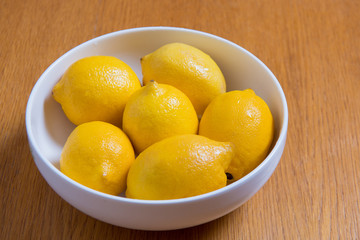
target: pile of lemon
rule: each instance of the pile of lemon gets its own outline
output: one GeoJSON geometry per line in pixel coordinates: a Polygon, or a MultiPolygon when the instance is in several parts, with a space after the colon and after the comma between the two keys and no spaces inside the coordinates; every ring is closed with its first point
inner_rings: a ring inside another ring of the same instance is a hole
{"type": "Polygon", "coordinates": [[[274,130],[273,117],[266,103],[250,89],[226,92],[226,82],[220,69],[211,57],[197,48],[181,43],[170,43],[141,58],[141,65],[143,77],[143,87],[134,71],[125,63],[117,58],[109,56],[93,56],[80,59],[71,65],[53,89],[53,97],[61,106],[68,119],[77,126],[67,139],[60,158],[60,170],[70,178],[90,188],[106,193],[116,195],[126,191],[126,197],[151,200],[184,198],[209,192],[223,187],[243,177],[255,168],[266,156],[273,140],[274,130]]]}

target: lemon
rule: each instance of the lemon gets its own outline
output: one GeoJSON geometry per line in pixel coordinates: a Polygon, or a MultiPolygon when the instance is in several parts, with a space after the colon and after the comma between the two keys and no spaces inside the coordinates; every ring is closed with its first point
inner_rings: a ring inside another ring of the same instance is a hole
{"type": "Polygon", "coordinates": [[[68,138],[63,149],[60,160],[60,170],[66,175],[77,182],[95,190],[110,194],[117,195],[124,191],[126,187],[126,179],[128,171],[135,158],[134,151],[132,146],[128,138],[122,130],[111,124],[99,121],[94,121],[79,125],[73,131],[68,138]]]}
{"type": "Polygon", "coordinates": [[[222,93],[226,92],[226,85],[224,77],[220,69],[213,59],[207,54],[195,47],[182,43],[171,43],[163,46],[151,53],[141,58],[141,62],[143,78],[143,83],[146,85],[152,80],[162,83],[173,85],[187,95],[193,104],[198,115],[200,117],[207,106],[213,98],[222,93]]]}
{"type": "Polygon", "coordinates": [[[152,144],[165,138],[175,135],[197,133],[198,127],[198,119],[193,106],[187,96],[179,90],[170,85],[164,84],[159,84],[152,80],[149,84],[143,87],[132,95],[126,105],[123,117],[123,130],[129,137],[132,142],[137,153],[139,153],[152,144]]]}
{"type": "Polygon", "coordinates": [[[64,112],[70,121],[77,125],[91,121],[105,121],[121,127],[122,116],[125,105],[128,99],[133,92],[141,87],[140,82],[135,73],[126,63],[114,57],[108,56],[93,56],[78,60],[69,67],[60,80],[54,87],[52,92],[55,100],[60,103],[64,112]]]}
{"type": "Polygon", "coordinates": [[[242,91],[230,91],[215,98],[209,105],[205,111],[199,125],[199,134],[218,141],[228,141],[234,143],[236,148],[236,156],[230,165],[227,172],[231,174],[233,178],[230,182],[237,180],[246,175],[260,164],[266,157],[273,140],[274,132],[274,124],[272,115],[265,101],[255,94],[254,90],[249,89],[242,91]]]}
{"type": "Polygon", "coordinates": [[[225,172],[234,155],[234,146],[230,143],[214,141],[202,136],[191,134],[185,134],[167,138],[150,146],[137,157],[130,169],[128,174],[126,196],[130,198],[152,200],[160,200],[184,198],[198,195],[213,191],[226,186],[227,180],[225,172]]]}

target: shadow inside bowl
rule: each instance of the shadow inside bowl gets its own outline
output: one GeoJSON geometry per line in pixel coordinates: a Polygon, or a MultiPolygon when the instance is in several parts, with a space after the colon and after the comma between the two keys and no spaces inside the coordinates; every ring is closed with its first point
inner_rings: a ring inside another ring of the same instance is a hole
{"type": "MultiPolygon", "coordinates": [[[[44,106],[44,116],[45,126],[51,139],[54,143],[62,148],[71,132],[75,129],[75,125],[69,121],[62,109],[60,104],[55,101],[51,95],[45,99],[44,106]]],[[[58,160],[57,162],[52,161],[55,167],[59,168],[58,160]]]]}

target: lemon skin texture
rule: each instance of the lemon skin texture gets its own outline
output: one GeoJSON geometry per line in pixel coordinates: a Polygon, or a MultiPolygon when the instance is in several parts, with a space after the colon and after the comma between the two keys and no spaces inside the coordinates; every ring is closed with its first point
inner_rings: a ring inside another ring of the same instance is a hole
{"type": "Polygon", "coordinates": [[[129,171],[127,182],[126,196],[130,198],[152,200],[161,200],[185,198],[202,194],[224,187],[227,183],[227,178],[225,172],[234,156],[234,148],[233,144],[214,141],[202,136],[191,134],[172,136],[152,145],[140,154],[136,159],[129,171]]]}
{"type": "Polygon", "coordinates": [[[60,103],[63,110],[70,121],[76,125],[91,121],[104,121],[121,127],[123,110],[128,99],[132,93],[141,87],[140,82],[135,73],[128,65],[119,59],[111,56],[92,56],[78,60],[69,67],[60,80],[54,87],[52,93],[55,100],[60,103]]]}
{"type": "Polygon", "coordinates": [[[250,172],[260,164],[264,160],[268,153],[272,143],[274,135],[274,121],[270,110],[265,101],[256,95],[254,91],[250,89],[242,91],[230,91],[215,98],[209,105],[205,111],[199,125],[199,134],[218,141],[228,141],[234,143],[236,148],[236,156],[231,163],[227,171],[233,178],[229,180],[229,184],[241,178],[250,172]]]}
{"type": "Polygon", "coordinates": [[[68,138],[63,149],[60,160],[60,169],[66,176],[83,185],[98,191],[114,195],[118,195],[126,189],[126,179],[129,169],[135,158],[134,151],[129,139],[121,129],[109,123],[98,121],[94,121],[79,125],[73,131],[68,138]]]}
{"type": "Polygon", "coordinates": [[[200,118],[207,105],[208,105],[213,98],[222,93],[226,92],[226,83],[223,75],[219,67],[216,63],[210,56],[199,49],[183,43],[171,43],[163,46],[151,53],[145,56],[141,59],[141,63],[143,76],[143,83],[146,85],[152,80],[162,83],[173,85],[187,95],[193,104],[199,118],[200,118]]]}
{"type": "Polygon", "coordinates": [[[189,134],[197,134],[199,121],[197,117],[196,112],[191,102],[185,94],[171,85],[163,84],[159,84],[152,80],[151,82],[134,93],[130,98],[125,107],[123,118],[123,130],[129,137],[137,153],[141,152],[151,145],[163,139],[174,135],[189,134]]]}

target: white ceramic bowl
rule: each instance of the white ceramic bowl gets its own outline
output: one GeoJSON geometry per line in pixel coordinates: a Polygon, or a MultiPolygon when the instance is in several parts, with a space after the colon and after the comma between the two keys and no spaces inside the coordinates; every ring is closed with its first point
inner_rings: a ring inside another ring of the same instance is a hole
{"type": "Polygon", "coordinates": [[[65,54],[53,63],[41,76],[34,87],[29,98],[26,111],[26,126],[30,148],[37,167],[50,186],[66,201],[79,210],[95,218],[108,223],[127,228],[147,230],[167,230],[183,228],[198,225],[218,218],[236,209],[250,198],[262,187],[272,174],[278,164],[283,151],[286,139],[288,120],[288,113],[286,100],[280,84],[270,70],[258,59],[248,51],[229,41],[213,35],[189,29],[166,27],[146,27],[119,31],[95,38],[76,47],[65,54]],[[114,196],[95,191],[75,182],[61,173],[59,169],[59,158],[66,139],[75,126],[68,121],[59,105],[52,99],[51,92],[53,87],[70,64],[83,57],[95,55],[109,55],[117,57],[131,66],[141,80],[142,76],[140,62],[141,57],[170,42],[181,42],[189,44],[198,48],[209,54],[217,63],[222,70],[226,79],[228,90],[251,88],[268,103],[275,120],[276,139],[272,150],[264,161],[254,170],[245,177],[234,183],[221,189],[202,195],[183,199],[154,201],[129,199],[122,196],[114,196]]]}

